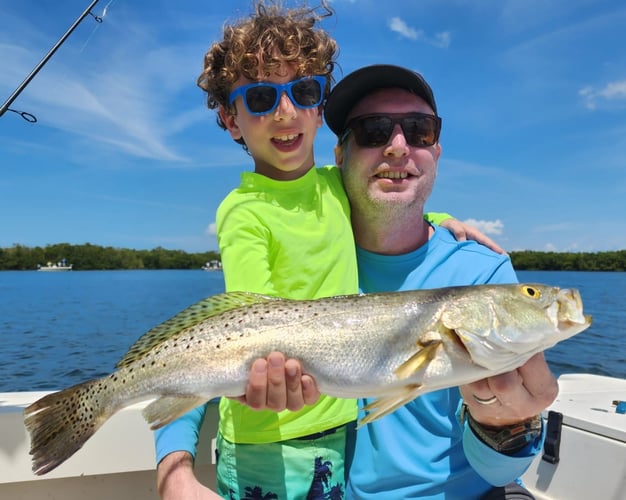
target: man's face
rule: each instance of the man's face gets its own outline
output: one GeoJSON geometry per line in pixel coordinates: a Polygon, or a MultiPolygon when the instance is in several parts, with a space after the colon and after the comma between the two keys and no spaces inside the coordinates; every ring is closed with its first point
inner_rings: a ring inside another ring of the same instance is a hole
{"type": "MultiPolygon", "coordinates": [[[[250,114],[243,102],[243,97],[237,97],[234,103],[236,114],[229,114],[224,108],[220,108],[220,115],[233,139],[243,138],[250,153],[254,160],[256,172],[278,180],[286,180],[300,177],[314,165],[313,145],[317,129],[323,124],[320,108],[301,109],[295,106],[287,94],[283,93],[276,108],[269,113],[259,116],[250,114]]],[[[283,84],[297,79],[295,68],[284,65],[268,78],[262,79],[272,83],[283,84]]],[[[235,84],[233,89],[254,82],[242,77],[235,84]]]]}
{"type": "MultiPolygon", "coordinates": [[[[341,169],[345,187],[353,209],[367,213],[373,211],[390,210],[404,211],[408,209],[423,210],[424,203],[430,194],[436,177],[437,163],[441,149],[439,144],[427,147],[416,147],[408,144],[400,125],[396,124],[390,137],[386,144],[375,147],[361,147],[355,142],[354,133],[350,133],[342,146],[337,146],[335,150],[336,163],[341,169]]],[[[347,119],[375,113],[418,113],[434,114],[432,110],[421,98],[404,89],[393,88],[376,91],[358,102],[347,119]]]]}

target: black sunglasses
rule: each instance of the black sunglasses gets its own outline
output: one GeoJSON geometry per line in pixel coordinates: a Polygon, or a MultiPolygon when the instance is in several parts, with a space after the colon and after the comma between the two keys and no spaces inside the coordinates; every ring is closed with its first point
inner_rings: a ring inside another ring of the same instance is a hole
{"type": "Polygon", "coordinates": [[[242,96],[245,107],[250,114],[257,116],[265,115],[274,111],[279,103],[282,93],[286,92],[293,104],[302,109],[310,109],[320,105],[324,96],[324,88],[326,81],[325,76],[314,76],[301,78],[284,84],[277,84],[269,82],[257,82],[241,86],[232,91],[229,97],[229,106],[233,103],[238,96],[242,96]]]}
{"type": "Polygon", "coordinates": [[[340,136],[339,143],[343,143],[352,131],[356,144],[361,147],[375,148],[386,145],[389,141],[396,125],[399,123],[407,143],[413,147],[428,147],[438,143],[442,122],[440,117],[429,114],[414,112],[412,113],[386,113],[363,115],[349,120],[344,131],[340,136]]]}

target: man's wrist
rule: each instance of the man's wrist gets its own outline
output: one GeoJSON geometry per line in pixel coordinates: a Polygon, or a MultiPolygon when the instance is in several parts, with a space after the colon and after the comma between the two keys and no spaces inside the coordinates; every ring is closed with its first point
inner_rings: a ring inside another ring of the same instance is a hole
{"type": "Polygon", "coordinates": [[[475,420],[471,415],[468,408],[464,405],[461,416],[463,420],[466,419],[470,428],[477,438],[485,444],[500,453],[508,455],[513,455],[521,450],[534,441],[541,435],[543,423],[541,415],[537,415],[521,422],[514,424],[496,427],[488,426],[481,424],[475,420]]]}

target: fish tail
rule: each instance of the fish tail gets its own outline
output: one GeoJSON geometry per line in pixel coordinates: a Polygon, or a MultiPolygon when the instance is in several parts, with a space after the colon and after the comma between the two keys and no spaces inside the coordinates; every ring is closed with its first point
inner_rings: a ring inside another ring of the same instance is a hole
{"type": "Polygon", "coordinates": [[[65,461],[84,445],[84,444],[118,408],[110,404],[102,404],[106,399],[107,387],[105,378],[79,384],[64,390],[47,395],[33,403],[24,410],[24,422],[31,439],[32,470],[37,475],[46,474],[65,461]]]}

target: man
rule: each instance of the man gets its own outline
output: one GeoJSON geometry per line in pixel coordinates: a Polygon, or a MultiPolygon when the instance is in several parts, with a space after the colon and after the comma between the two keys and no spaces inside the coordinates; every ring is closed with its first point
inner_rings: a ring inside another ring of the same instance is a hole
{"type": "MultiPolygon", "coordinates": [[[[339,82],[329,97],[325,107],[325,121],[338,137],[335,155],[351,205],[359,268],[359,283],[363,293],[489,283],[511,283],[517,280],[509,259],[473,242],[458,242],[444,229],[430,225],[423,218],[424,205],[433,188],[441,147],[438,141],[441,123],[432,91],[421,75],[397,66],[375,65],[357,70],[339,82]]],[[[559,387],[540,353],[515,371],[463,386],[426,394],[389,415],[359,429],[347,493],[348,498],[490,498],[533,498],[526,491],[510,483],[524,472],[540,448],[543,440],[543,428],[539,413],[555,399],[559,387]]],[[[311,377],[299,376],[301,368],[295,360],[285,361],[279,353],[273,353],[267,362],[259,360],[252,371],[246,396],[248,404],[256,408],[293,409],[316,400],[317,391],[311,377]]]]}

